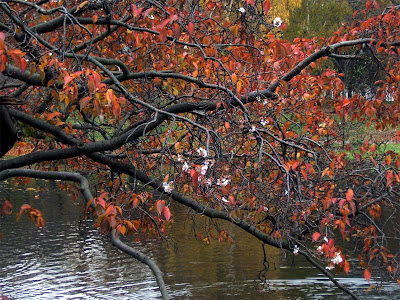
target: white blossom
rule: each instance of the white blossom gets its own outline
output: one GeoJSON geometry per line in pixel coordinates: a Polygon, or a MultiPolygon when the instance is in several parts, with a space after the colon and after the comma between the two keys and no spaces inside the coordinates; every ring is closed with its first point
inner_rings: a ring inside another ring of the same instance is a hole
{"type": "Polygon", "coordinates": [[[225,197],[222,197],[221,200],[226,203],[229,203],[229,199],[228,201],[225,197]]]}
{"type": "Polygon", "coordinates": [[[188,46],[186,45],[183,47],[186,51],[188,48],[188,46]]]}
{"type": "Polygon", "coordinates": [[[190,168],[187,162],[186,161],[183,163],[182,170],[183,172],[187,172],[190,168]]]}
{"type": "Polygon", "coordinates": [[[329,243],[327,242],[329,241],[327,237],[325,235],[324,239],[325,243],[329,243]]]}
{"type": "Polygon", "coordinates": [[[212,180],[213,179],[209,178],[206,180],[206,184],[209,186],[213,185],[212,184],[212,180]]]}
{"type": "Polygon", "coordinates": [[[245,8],[241,7],[237,10],[241,13],[245,13],[246,12],[245,8]]]}
{"type": "Polygon", "coordinates": [[[165,192],[167,193],[171,193],[173,189],[173,185],[172,187],[173,181],[168,182],[170,183],[166,182],[163,182],[163,187],[165,192]]]}
{"type": "Polygon", "coordinates": [[[148,15],[147,17],[152,20],[154,20],[154,16],[152,15],[148,15]]]}
{"type": "Polygon", "coordinates": [[[265,120],[264,118],[261,118],[260,124],[263,126],[268,125],[269,124],[269,120],[265,120]]]}
{"type": "Polygon", "coordinates": [[[283,22],[281,18],[280,17],[276,17],[273,21],[273,23],[274,27],[278,27],[281,26],[281,25],[283,22]]]}
{"type": "Polygon", "coordinates": [[[295,245],[294,249],[293,250],[294,255],[297,255],[299,251],[299,249],[298,245],[295,245]]]}
{"type": "Polygon", "coordinates": [[[217,181],[217,185],[222,186],[220,187],[224,187],[229,184],[230,180],[229,178],[223,178],[222,180],[218,179],[217,181]]]}
{"type": "Polygon", "coordinates": [[[323,249],[322,246],[318,246],[317,249],[318,252],[321,253],[322,253],[323,249]]]}
{"type": "Polygon", "coordinates": [[[325,269],[330,271],[331,270],[335,268],[333,265],[327,265],[329,266],[325,267],[325,269]]]}
{"type": "Polygon", "coordinates": [[[250,132],[255,132],[256,131],[256,127],[254,126],[252,126],[250,130],[250,132]]]}
{"type": "Polygon", "coordinates": [[[182,156],[179,154],[178,153],[177,161],[180,162],[182,161],[182,156]]]}
{"type": "Polygon", "coordinates": [[[340,252],[336,252],[336,253],[335,257],[331,259],[331,262],[334,264],[340,264],[343,260],[341,255],[340,252]]]}
{"type": "Polygon", "coordinates": [[[202,148],[199,148],[197,151],[199,155],[201,155],[203,157],[207,157],[208,154],[206,150],[202,148]]]}
{"type": "Polygon", "coordinates": [[[200,171],[201,175],[204,175],[202,176],[206,175],[206,173],[208,169],[208,163],[205,164],[201,166],[201,170],[200,171]]]}

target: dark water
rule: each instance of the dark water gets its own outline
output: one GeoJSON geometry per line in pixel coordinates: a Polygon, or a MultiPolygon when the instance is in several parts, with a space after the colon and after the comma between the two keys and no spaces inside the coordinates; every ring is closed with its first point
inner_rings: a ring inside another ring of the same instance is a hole
{"type": "MultiPolygon", "coordinates": [[[[0,217],[0,232],[4,232],[4,238],[0,240],[0,293],[14,299],[161,299],[156,284],[148,268],[122,253],[112,246],[106,236],[100,236],[91,221],[80,222],[81,210],[68,194],[59,191],[56,184],[38,180],[34,185],[16,187],[10,181],[2,184],[0,191],[0,198],[6,197],[12,199],[16,212],[21,204],[28,203],[42,210],[47,223],[45,229],[39,230],[24,215],[17,224],[14,215],[10,217],[0,217]],[[43,187],[44,191],[36,192],[37,187],[43,187]],[[39,193],[39,199],[34,198],[39,193]]],[[[230,231],[235,240],[233,244],[213,242],[207,245],[195,239],[191,230],[191,224],[187,219],[187,209],[173,205],[172,210],[176,221],[169,229],[169,237],[176,242],[177,250],[172,246],[168,246],[159,238],[146,238],[136,246],[155,260],[165,274],[166,283],[173,299],[321,299],[348,299],[333,284],[297,258],[293,261],[290,254],[282,266],[282,254],[278,249],[267,248],[267,255],[270,266],[268,273],[270,292],[259,292],[253,283],[262,267],[263,257],[261,243],[228,223],[226,229],[230,231]]],[[[400,289],[396,283],[386,284],[378,291],[366,292],[369,285],[361,276],[354,278],[341,278],[342,274],[337,274],[339,280],[358,294],[361,299],[400,299],[400,289]]]]}

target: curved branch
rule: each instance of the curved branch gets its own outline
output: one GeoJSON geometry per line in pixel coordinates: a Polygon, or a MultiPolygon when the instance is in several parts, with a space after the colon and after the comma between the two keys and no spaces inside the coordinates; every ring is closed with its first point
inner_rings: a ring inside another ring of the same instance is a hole
{"type": "MultiPolygon", "coordinates": [[[[61,180],[79,182],[80,184],[80,190],[87,204],[93,198],[89,188],[89,182],[85,177],[78,173],[49,171],[42,171],[23,169],[8,169],[0,172],[0,181],[7,178],[19,176],[53,180],[61,180]]],[[[110,234],[112,244],[124,252],[148,266],[152,271],[155,277],[161,292],[163,299],[169,299],[168,293],[163,278],[162,273],[158,266],[151,258],[139,251],[127,245],[120,240],[116,234],[116,230],[114,228],[110,234]]],[[[100,214],[104,214],[104,210],[100,213],[100,214]]],[[[92,205],[95,210],[93,202],[92,205]]]]}
{"type": "Polygon", "coordinates": [[[327,277],[331,280],[332,283],[340,289],[342,290],[349,295],[354,299],[359,299],[357,296],[348,289],[340,284],[328,271],[319,264],[307,253],[301,250],[299,250],[298,253],[299,253],[305,257],[308,262],[309,262],[327,277]]]}

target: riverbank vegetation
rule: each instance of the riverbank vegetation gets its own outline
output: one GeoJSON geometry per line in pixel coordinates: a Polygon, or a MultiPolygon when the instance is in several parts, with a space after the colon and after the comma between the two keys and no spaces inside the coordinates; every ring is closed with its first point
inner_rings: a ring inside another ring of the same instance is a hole
{"type": "MultiPolygon", "coordinates": [[[[333,18],[322,32],[307,31],[310,36],[291,31],[296,36],[287,41],[284,34],[288,26],[281,16],[272,14],[271,1],[149,1],[42,1],[34,2],[14,0],[0,3],[0,179],[20,176],[79,182],[85,201],[85,212],[94,218],[100,233],[109,234],[113,245],[151,267],[157,279],[163,298],[168,299],[168,290],[157,264],[146,255],[135,249],[135,241],[148,232],[166,237],[169,225],[174,219],[171,203],[176,202],[210,221],[196,231],[198,238],[204,241],[233,241],[220,222],[225,221],[242,229],[260,241],[293,256],[302,256],[347,295],[358,298],[352,290],[335,279],[336,270],[350,275],[356,263],[363,269],[365,280],[399,280],[399,241],[400,157],[396,149],[400,134],[397,129],[400,119],[399,93],[400,71],[400,7],[372,1],[363,2],[361,8],[353,9],[354,1],[341,1],[347,23],[337,24],[333,18]],[[382,221],[382,211],[392,211],[391,217],[382,221]],[[120,240],[121,235],[130,237],[129,245],[120,240]],[[5,155],[10,149],[15,157],[5,155]]],[[[46,217],[28,203],[16,208],[18,218],[26,213],[40,228],[46,217]]],[[[12,199],[4,199],[2,214],[12,214],[12,199]]],[[[332,10],[332,1],[327,0],[325,9],[332,10]]],[[[301,5],[310,5],[316,2],[304,1],[301,5]]],[[[70,189],[71,185],[65,183],[59,186],[70,189]]]]}

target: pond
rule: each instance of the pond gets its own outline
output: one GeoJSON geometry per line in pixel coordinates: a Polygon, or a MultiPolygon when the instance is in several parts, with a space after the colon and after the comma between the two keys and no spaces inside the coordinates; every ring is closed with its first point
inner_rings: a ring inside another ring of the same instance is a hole
{"type": "MultiPolygon", "coordinates": [[[[0,293],[14,299],[161,299],[156,283],[149,269],[112,246],[107,236],[100,235],[93,225],[93,221],[81,221],[81,210],[68,194],[59,190],[55,182],[35,181],[27,186],[15,186],[11,179],[0,186],[0,198],[11,198],[16,211],[22,203],[29,203],[42,210],[47,223],[44,229],[38,229],[23,215],[20,222],[15,222],[15,211],[12,217],[0,216],[0,232],[4,232],[4,238],[0,240],[0,293]],[[38,197],[37,188],[42,188],[38,197]]],[[[158,264],[164,274],[167,287],[173,299],[297,299],[347,299],[343,294],[313,268],[297,257],[294,261],[290,254],[283,263],[281,251],[273,248],[266,248],[269,267],[268,275],[270,292],[261,292],[255,286],[259,272],[263,267],[263,251],[259,241],[229,224],[226,228],[234,238],[234,243],[220,243],[216,241],[206,244],[194,238],[186,207],[172,206],[175,222],[169,227],[169,237],[175,241],[177,247],[167,246],[161,238],[146,238],[136,245],[138,249],[152,257],[158,264]]],[[[361,299],[399,299],[400,289],[396,283],[385,283],[380,290],[366,291],[370,285],[362,278],[361,273],[357,278],[344,278],[342,274],[336,274],[339,280],[358,294],[361,299]]]]}

